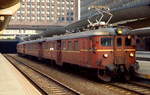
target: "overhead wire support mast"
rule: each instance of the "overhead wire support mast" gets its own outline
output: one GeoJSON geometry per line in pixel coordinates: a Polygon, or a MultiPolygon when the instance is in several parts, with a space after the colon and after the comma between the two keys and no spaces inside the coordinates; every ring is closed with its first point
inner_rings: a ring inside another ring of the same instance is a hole
{"type": "Polygon", "coordinates": [[[70,33],[83,32],[81,31],[96,29],[103,26],[108,26],[109,23],[113,16],[110,12],[110,8],[106,6],[92,6],[88,8],[91,12],[93,9],[94,13],[91,14],[94,14],[90,16],[86,18],[85,18],[73,23],[68,25],[65,27],[66,33],[70,33]]]}

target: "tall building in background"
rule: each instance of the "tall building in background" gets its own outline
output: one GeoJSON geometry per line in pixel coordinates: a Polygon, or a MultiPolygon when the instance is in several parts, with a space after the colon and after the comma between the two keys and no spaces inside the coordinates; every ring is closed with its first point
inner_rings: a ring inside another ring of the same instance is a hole
{"type": "Polygon", "coordinates": [[[73,22],[78,20],[78,0],[22,0],[21,4],[21,8],[20,9],[16,14],[16,15],[12,17],[10,24],[10,26],[13,25],[17,25],[21,26],[25,25],[30,26],[30,25],[34,26],[45,25],[65,25],[73,22]]]}
{"type": "Polygon", "coordinates": [[[110,8],[112,12],[113,11],[114,11],[125,8],[125,7],[128,8],[134,7],[136,5],[142,4],[148,2],[148,0],[81,0],[81,19],[88,17],[91,15],[93,15],[95,11],[94,12],[92,11],[87,10],[89,9],[89,7],[94,5],[95,6],[105,6],[110,8]]]}
{"type": "MultiPolygon", "coordinates": [[[[59,26],[59,27],[66,26],[66,25],[74,22],[78,20],[79,19],[78,15],[79,13],[78,6],[79,8],[78,2],[80,1],[76,0],[20,0],[21,2],[21,6],[20,8],[14,16],[12,17],[8,27],[7,30],[2,31],[2,32],[0,33],[5,36],[1,36],[0,36],[2,39],[6,39],[11,37],[12,39],[11,35],[10,37],[6,37],[5,35],[8,35],[8,33],[16,33],[16,32],[23,36],[28,36],[30,35],[25,35],[23,34],[27,34],[25,33],[30,34],[32,35],[52,30],[51,29],[52,26],[53,28],[59,26]],[[36,33],[31,33],[34,31],[36,33]]],[[[14,38],[17,36],[13,37],[14,38]]]]}

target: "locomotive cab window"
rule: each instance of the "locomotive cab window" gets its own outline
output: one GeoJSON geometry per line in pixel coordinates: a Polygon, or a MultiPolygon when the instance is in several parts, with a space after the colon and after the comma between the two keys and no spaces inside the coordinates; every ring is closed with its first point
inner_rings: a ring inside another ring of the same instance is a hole
{"type": "Polygon", "coordinates": [[[132,42],[131,38],[126,38],[125,41],[125,45],[127,46],[131,46],[132,42]]]}
{"type": "Polygon", "coordinates": [[[120,47],[122,46],[122,38],[117,38],[117,46],[120,47]]]}
{"type": "Polygon", "coordinates": [[[113,39],[111,38],[101,38],[101,45],[104,46],[112,46],[113,44],[113,39]]]}

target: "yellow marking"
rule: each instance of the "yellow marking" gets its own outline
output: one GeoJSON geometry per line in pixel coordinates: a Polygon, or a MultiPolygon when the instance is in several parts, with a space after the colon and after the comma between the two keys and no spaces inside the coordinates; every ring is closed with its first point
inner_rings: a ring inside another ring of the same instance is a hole
{"type": "Polygon", "coordinates": [[[95,51],[101,52],[106,51],[115,51],[112,49],[99,49],[95,51]]]}
{"type": "Polygon", "coordinates": [[[89,50],[79,50],[82,51],[91,51],[89,50]]]}
{"type": "Polygon", "coordinates": [[[42,51],[49,51],[49,49],[45,49],[42,51]]]}
{"type": "Polygon", "coordinates": [[[129,95],[131,94],[133,94],[129,92],[125,94],[129,95]]]}
{"type": "Polygon", "coordinates": [[[134,49],[125,49],[125,51],[137,51],[134,49]]]}
{"type": "Polygon", "coordinates": [[[116,51],[124,51],[121,49],[116,49],[116,51]]]}
{"type": "Polygon", "coordinates": [[[123,92],[123,93],[127,91],[122,90],[119,92],[123,92]]]}
{"type": "MultiPolygon", "coordinates": [[[[93,51],[100,52],[111,52],[109,51],[113,52],[114,50],[112,49],[103,49],[91,50],[83,50],[81,49],[80,51],[67,50],[62,50],[60,51],[65,52],[81,52],[79,51],[87,52],[93,51]]],[[[115,51],[135,51],[135,49],[122,49],[124,50],[120,49],[118,49],[115,51]]],[[[57,51],[55,52],[59,51],[61,50],[59,50],[44,50],[47,51],[57,51]]]]}
{"type": "Polygon", "coordinates": [[[79,50],[82,51],[86,51],[84,52],[91,51],[95,51],[99,52],[108,51],[113,51],[113,49],[99,49],[97,50],[79,50]]]}
{"type": "Polygon", "coordinates": [[[63,50],[62,52],[76,52],[77,53],[81,51],[69,51],[65,50],[67,51],[63,50]]]}
{"type": "Polygon", "coordinates": [[[108,85],[106,86],[104,87],[111,87],[108,85]]]}

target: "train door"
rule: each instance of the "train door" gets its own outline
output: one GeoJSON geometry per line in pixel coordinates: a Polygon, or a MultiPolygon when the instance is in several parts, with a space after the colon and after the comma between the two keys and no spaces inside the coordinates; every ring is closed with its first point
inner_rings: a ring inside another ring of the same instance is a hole
{"type": "Polygon", "coordinates": [[[61,63],[62,58],[61,45],[61,40],[57,40],[57,46],[56,44],[57,52],[57,57],[56,62],[58,65],[62,65],[62,61],[61,63]]]}
{"type": "Polygon", "coordinates": [[[23,54],[25,54],[25,45],[24,43],[22,49],[23,47],[23,54]]]}
{"type": "Polygon", "coordinates": [[[87,40],[87,51],[88,49],[87,56],[87,65],[91,66],[92,64],[93,59],[92,61],[93,57],[92,59],[93,56],[93,50],[92,52],[93,47],[96,47],[92,45],[94,45],[94,41],[95,39],[91,37],[87,40]]]}
{"type": "Polygon", "coordinates": [[[120,64],[125,64],[125,60],[126,62],[125,57],[124,44],[124,37],[122,36],[115,36],[114,39],[114,58],[115,64],[116,64],[120,65],[118,64],[122,65],[120,64]]]}

